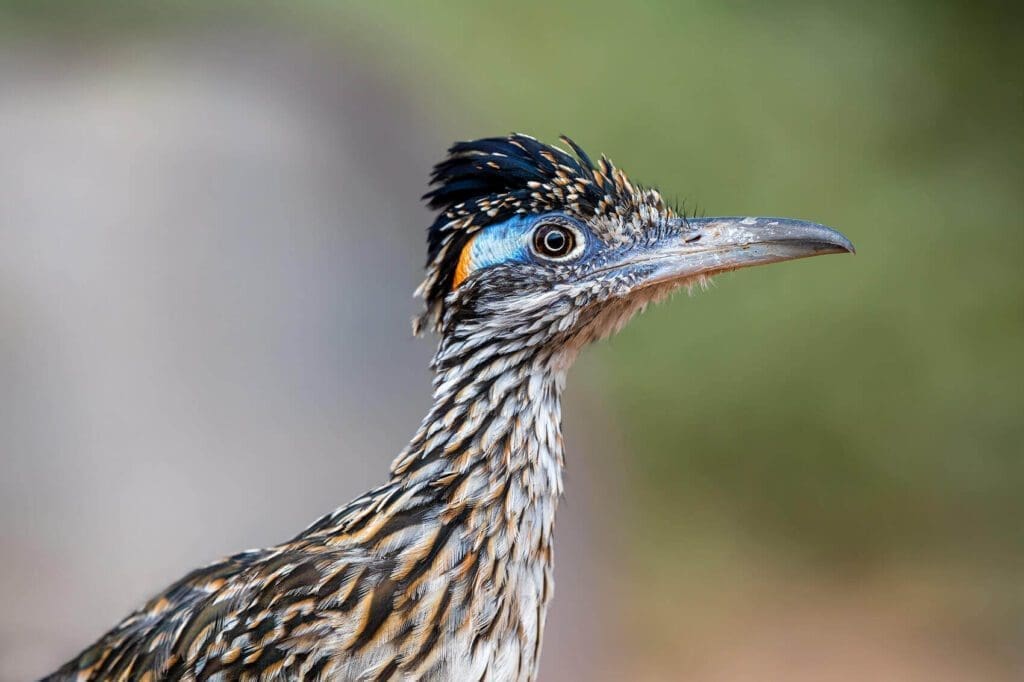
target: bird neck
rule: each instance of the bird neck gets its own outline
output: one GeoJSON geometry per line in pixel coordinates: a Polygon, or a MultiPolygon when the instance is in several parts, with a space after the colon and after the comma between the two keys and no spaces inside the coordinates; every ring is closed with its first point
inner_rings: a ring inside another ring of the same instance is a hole
{"type": "Polygon", "coordinates": [[[560,398],[567,368],[556,356],[531,348],[508,353],[495,346],[484,346],[462,356],[455,362],[435,361],[436,374],[433,386],[433,406],[413,439],[392,465],[392,480],[406,488],[433,485],[447,509],[469,508],[471,517],[486,525],[516,522],[549,538],[557,504],[562,491],[563,450],[560,398]],[[480,515],[474,512],[482,508],[491,510],[480,515]]]}

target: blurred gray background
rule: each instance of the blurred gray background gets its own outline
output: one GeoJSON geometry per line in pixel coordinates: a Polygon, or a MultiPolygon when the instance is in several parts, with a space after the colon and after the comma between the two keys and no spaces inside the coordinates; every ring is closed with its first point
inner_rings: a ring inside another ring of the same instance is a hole
{"type": "Polygon", "coordinates": [[[173,578],[227,553],[277,543],[381,480],[428,407],[432,340],[410,337],[430,215],[420,203],[430,168],[452,140],[523,130],[549,140],[568,132],[593,154],[607,152],[632,175],[707,213],[789,215],[834,224],[858,244],[857,258],[818,259],[720,277],[711,291],[660,306],[581,358],[566,395],[567,493],[557,524],[556,592],[541,664],[544,680],[1013,680],[1024,675],[1024,354],[1024,194],[1024,32],[1019,16],[992,4],[962,1],[839,2],[539,3],[288,3],[0,0],[0,681],[32,679],[54,669],[173,578]]]}

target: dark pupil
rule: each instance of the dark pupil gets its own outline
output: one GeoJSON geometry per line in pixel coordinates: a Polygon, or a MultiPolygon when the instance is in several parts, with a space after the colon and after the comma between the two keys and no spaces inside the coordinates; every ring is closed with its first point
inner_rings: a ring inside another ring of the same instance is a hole
{"type": "Polygon", "coordinates": [[[568,244],[568,236],[561,230],[556,228],[550,230],[544,235],[543,242],[546,251],[554,255],[559,255],[565,250],[568,244]]]}

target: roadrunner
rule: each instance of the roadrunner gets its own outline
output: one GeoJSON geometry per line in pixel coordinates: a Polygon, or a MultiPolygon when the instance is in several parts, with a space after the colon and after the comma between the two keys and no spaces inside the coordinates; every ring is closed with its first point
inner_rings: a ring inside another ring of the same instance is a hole
{"type": "Polygon", "coordinates": [[[440,214],[429,229],[426,277],[417,292],[426,305],[413,330],[430,329],[441,337],[434,359],[433,405],[411,442],[394,460],[388,482],[322,518],[293,539],[274,547],[243,552],[192,572],[144,605],[48,679],[57,680],[335,680],[532,680],[536,676],[547,608],[552,596],[552,536],[564,465],[559,401],[569,367],[582,347],[617,331],[639,310],[677,289],[738,268],[829,253],[854,252],[850,241],[834,230],[810,222],[773,218],[687,218],[665,203],[657,191],[635,185],[604,156],[595,164],[571,139],[561,138],[571,153],[521,134],[456,143],[434,169],[426,201],[440,214]]]}

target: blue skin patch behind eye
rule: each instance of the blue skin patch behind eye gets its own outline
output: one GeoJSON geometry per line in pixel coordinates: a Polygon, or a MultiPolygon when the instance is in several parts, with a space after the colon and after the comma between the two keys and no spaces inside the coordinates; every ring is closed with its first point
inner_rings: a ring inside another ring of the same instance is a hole
{"type": "Polygon", "coordinates": [[[516,216],[502,223],[489,226],[480,232],[475,238],[471,246],[470,259],[470,270],[474,271],[503,263],[530,263],[533,259],[530,247],[531,231],[533,226],[541,216],[516,216]]]}

